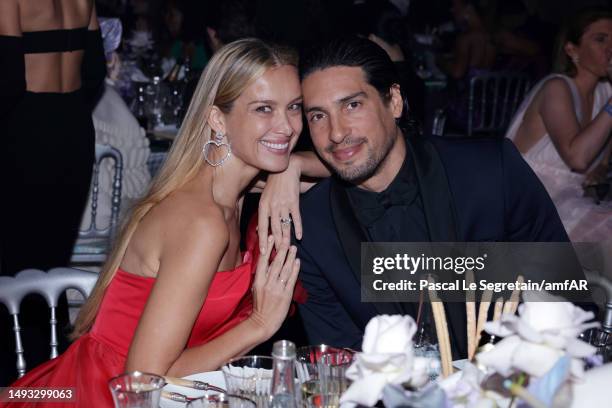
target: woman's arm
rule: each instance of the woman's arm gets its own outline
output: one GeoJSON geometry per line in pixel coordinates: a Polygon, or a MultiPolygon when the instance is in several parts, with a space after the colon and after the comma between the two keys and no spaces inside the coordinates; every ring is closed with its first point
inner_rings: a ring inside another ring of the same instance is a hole
{"type": "Polygon", "coordinates": [[[547,132],[551,138],[564,162],[573,170],[577,172],[585,172],[604,146],[612,129],[612,115],[603,110],[582,129],[577,119],[570,90],[563,79],[552,79],[544,87],[542,97],[539,108],[539,112],[547,132]]]}
{"type": "Polygon", "coordinates": [[[268,339],[278,331],[288,312],[293,295],[294,288],[300,269],[300,261],[296,259],[297,249],[293,247],[289,248],[289,239],[285,240],[277,250],[274,260],[268,265],[273,243],[271,235],[267,243],[266,251],[259,257],[253,289],[253,312],[249,318],[224,334],[201,346],[186,349],[170,368],[168,374],[174,376],[183,376],[196,372],[208,371],[217,369],[231,358],[243,355],[255,346],[268,339]]]}
{"type": "Polygon", "coordinates": [[[295,252],[285,260],[285,254],[289,246],[289,241],[268,269],[267,262],[272,247],[271,243],[260,258],[254,285],[255,303],[253,312],[249,318],[221,336],[202,346],[185,349],[189,336],[203,304],[228,242],[227,226],[221,217],[204,217],[194,220],[192,215],[173,219],[172,226],[166,227],[158,275],[140,320],[128,354],[126,369],[178,376],[215,369],[231,358],[242,354],[272,335],[279,327],[287,313],[299,267],[299,262],[296,270],[295,252]],[[286,286],[278,283],[280,279],[284,279],[286,286]]]}
{"type": "Polygon", "coordinates": [[[106,69],[106,58],[104,52],[101,34],[94,4],[92,9],[88,26],[86,47],[84,51],[81,69],[81,74],[82,88],[84,89],[87,101],[91,110],[93,110],[99,99],[101,97],[107,72],[106,69]]]}
{"type": "Polygon", "coordinates": [[[302,227],[299,206],[299,195],[314,185],[314,180],[330,176],[330,172],[312,150],[292,153],[288,167],[283,173],[269,174],[259,202],[258,219],[258,231],[260,246],[264,247],[268,234],[268,229],[270,228],[275,239],[275,245],[279,246],[284,236],[289,237],[292,228],[282,227],[281,218],[291,218],[296,238],[301,240],[302,234],[302,227]],[[302,180],[306,178],[311,180],[302,180]]]}
{"type": "Polygon", "coordinates": [[[165,223],[163,240],[157,277],[148,299],[130,347],[126,364],[126,370],[137,370],[161,374],[165,374],[181,355],[186,346],[191,330],[205,299],[211,282],[226,249],[229,238],[227,228],[221,216],[195,217],[189,212],[182,216],[175,216],[172,223],[165,223]]]}
{"type": "Polygon", "coordinates": [[[609,171],[609,165],[612,158],[612,140],[609,140],[606,149],[602,155],[600,162],[590,171],[585,175],[585,179],[582,185],[586,187],[590,186],[605,182],[607,175],[609,171]]]}

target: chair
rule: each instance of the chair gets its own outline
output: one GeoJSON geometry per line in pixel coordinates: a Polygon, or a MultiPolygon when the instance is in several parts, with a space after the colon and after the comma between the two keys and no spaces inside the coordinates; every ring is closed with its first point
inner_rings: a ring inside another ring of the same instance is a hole
{"type": "Polygon", "coordinates": [[[42,295],[49,306],[51,315],[50,320],[51,331],[50,352],[50,359],[57,357],[57,330],[56,309],[59,296],[65,291],[70,288],[76,289],[85,297],[89,296],[98,278],[98,273],[70,268],[54,268],[47,272],[35,269],[27,269],[20,272],[14,277],[6,276],[0,277],[0,303],[4,303],[13,319],[13,329],[15,337],[17,360],[17,371],[20,378],[26,373],[26,367],[18,317],[21,303],[24,297],[34,293],[42,295]]]}
{"type": "Polygon", "coordinates": [[[71,265],[80,264],[99,264],[105,261],[112,237],[114,236],[118,223],[121,201],[122,179],[123,159],[119,150],[109,145],[96,144],[95,149],[95,160],[92,178],[91,197],[91,221],[89,227],[85,230],[79,231],[78,238],[74,248],[71,260],[71,265]],[[114,172],[112,186],[111,215],[109,225],[103,228],[98,227],[96,220],[98,204],[99,180],[100,165],[106,157],[114,160],[114,172]]]}
{"type": "MultiPolygon", "coordinates": [[[[479,135],[502,136],[514,114],[530,88],[530,78],[525,74],[510,72],[492,72],[485,74],[474,76],[470,81],[468,101],[467,136],[479,135]]],[[[431,134],[443,137],[446,118],[445,110],[438,110],[435,115],[431,134]]]]}

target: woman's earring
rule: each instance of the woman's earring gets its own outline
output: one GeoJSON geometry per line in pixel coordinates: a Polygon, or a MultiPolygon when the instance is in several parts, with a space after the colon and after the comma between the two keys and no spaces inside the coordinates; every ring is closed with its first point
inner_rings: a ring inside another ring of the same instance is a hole
{"type": "Polygon", "coordinates": [[[575,64],[573,65],[578,65],[579,61],[580,61],[579,56],[576,55],[571,58],[573,63],[575,64]]]}
{"type": "Polygon", "coordinates": [[[230,157],[231,153],[231,147],[229,143],[223,141],[224,134],[218,130],[215,134],[214,138],[206,142],[203,148],[203,155],[206,162],[210,165],[214,167],[220,166],[230,157]],[[226,148],[226,153],[220,160],[216,161],[211,160],[209,157],[212,146],[216,148],[221,149],[226,148]]]}

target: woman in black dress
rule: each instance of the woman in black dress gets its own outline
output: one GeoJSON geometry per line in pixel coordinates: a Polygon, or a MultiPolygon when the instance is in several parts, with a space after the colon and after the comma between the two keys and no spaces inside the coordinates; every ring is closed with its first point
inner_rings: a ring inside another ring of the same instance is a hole
{"type": "MultiPolygon", "coordinates": [[[[91,114],[96,94],[103,83],[106,67],[93,0],[1,0],[0,5],[0,179],[3,192],[0,206],[0,275],[13,275],[26,268],[48,269],[68,264],[88,194],[94,157],[95,140],[91,114]]],[[[48,332],[48,317],[44,316],[47,326],[40,328],[42,334],[48,332]]],[[[36,350],[26,347],[26,360],[36,350]]],[[[41,346],[42,355],[48,355],[48,347],[41,346]]],[[[33,335],[24,332],[25,342],[33,335]]],[[[28,361],[30,367],[38,362],[28,361]]]]}

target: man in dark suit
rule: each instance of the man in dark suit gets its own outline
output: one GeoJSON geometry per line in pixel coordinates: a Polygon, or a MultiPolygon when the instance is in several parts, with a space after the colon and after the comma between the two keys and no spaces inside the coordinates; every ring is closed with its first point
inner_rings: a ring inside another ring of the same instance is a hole
{"type": "MultiPolygon", "coordinates": [[[[307,55],[300,63],[305,113],[313,144],[321,158],[332,171],[333,176],[320,182],[301,198],[303,237],[297,244],[301,263],[301,280],[308,294],[308,300],[299,306],[310,344],[326,343],[337,346],[360,348],[365,325],[376,314],[415,314],[414,304],[395,302],[360,302],[360,243],[366,241],[395,242],[510,241],[568,241],[567,236],[553,204],[542,185],[511,143],[506,140],[450,140],[420,137],[401,128],[405,113],[397,75],[391,61],[382,49],[365,39],[353,38],[331,42],[307,55]]],[[[461,304],[445,304],[455,356],[466,356],[465,307],[461,304]]]]}

